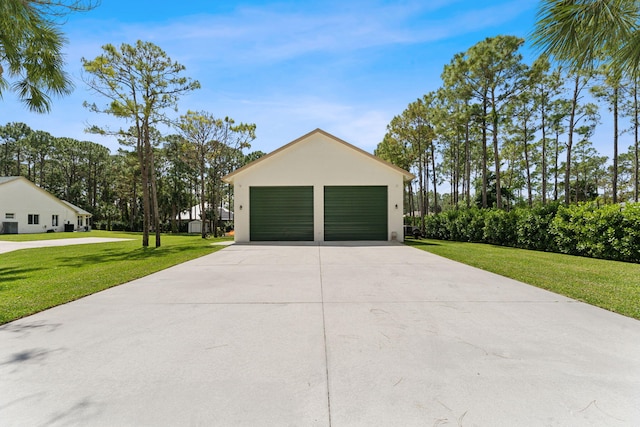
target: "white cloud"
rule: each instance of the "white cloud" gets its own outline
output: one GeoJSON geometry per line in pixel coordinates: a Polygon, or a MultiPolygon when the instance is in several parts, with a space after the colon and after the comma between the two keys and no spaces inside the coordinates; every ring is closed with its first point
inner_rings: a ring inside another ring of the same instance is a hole
{"type": "Polygon", "coordinates": [[[257,123],[257,139],[253,145],[253,149],[269,152],[315,129],[320,128],[338,137],[367,151],[372,152],[384,136],[386,125],[395,113],[391,110],[386,111],[359,105],[306,96],[294,97],[288,95],[281,98],[269,100],[246,100],[241,99],[227,103],[232,117],[239,121],[247,121],[242,117],[249,117],[257,123]]]}
{"type": "Polygon", "coordinates": [[[256,122],[258,137],[253,148],[270,151],[318,127],[371,152],[384,135],[386,124],[413,99],[421,95],[427,85],[439,80],[438,74],[419,76],[403,85],[395,83],[408,79],[406,62],[395,62],[396,49],[413,48],[410,67],[423,70],[437,62],[444,66],[455,52],[444,58],[432,56],[437,42],[480,31],[484,28],[495,28],[519,15],[530,13],[536,0],[512,0],[493,6],[461,0],[437,0],[428,2],[417,0],[399,2],[377,2],[363,1],[283,5],[279,3],[258,7],[244,7],[219,15],[204,14],[170,17],[159,23],[125,23],[92,19],[89,15],[76,17],[64,27],[70,39],[67,54],[68,67],[75,79],[77,88],[72,96],[55,101],[52,115],[36,116],[8,106],[18,104],[6,96],[0,105],[4,121],[26,121],[32,128],[46,130],[57,136],[69,136],[103,143],[113,150],[117,149],[117,142],[82,133],[86,125],[113,122],[82,107],[83,100],[106,102],[88,92],[80,77],[80,57],[91,59],[100,54],[102,44],[134,43],[138,39],[151,41],[159,45],[175,60],[187,66],[187,75],[200,80],[204,88],[182,99],[180,109],[201,109],[232,117],[238,121],[256,122]],[[401,86],[412,94],[390,92],[401,86]]]}
{"type": "Polygon", "coordinates": [[[349,7],[328,7],[319,11],[282,10],[276,5],[240,8],[227,15],[211,15],[205,14],[176,17],[162,23],[126,24],[77,21],[82,27],[77,35],[82,36],[82,44],[77,46],[86,52],[88,45],[96,46],[109,42],[116,44],[123,42],[131,43],[138,39],[148,40],[160,45],[169,52],[192,61],[202,61],[222,64],[273,63],[315,53],[333,53],[342,54],[369,48],[432,42],[499,25],[523,13],[531,11],[534,2],[519,0],[486,7],[481,1],[474,8],[456,6],[459,1],[399,3],[380,5],[356,2],[349,7]],[[101,39],[97,44],[88,41],[101,39]]]}

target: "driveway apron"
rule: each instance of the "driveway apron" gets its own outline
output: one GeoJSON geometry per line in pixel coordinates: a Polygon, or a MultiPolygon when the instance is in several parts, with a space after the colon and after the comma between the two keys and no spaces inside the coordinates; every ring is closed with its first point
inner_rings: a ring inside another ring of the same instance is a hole
{"type": "Polygon", "coordinates": [[[640,426],[640,322],[400,244],[355,242],[340,244],[266,244],[234,245],[215,253],[0,327],[0,425],[5,426],[368,426],[640,426]]]}

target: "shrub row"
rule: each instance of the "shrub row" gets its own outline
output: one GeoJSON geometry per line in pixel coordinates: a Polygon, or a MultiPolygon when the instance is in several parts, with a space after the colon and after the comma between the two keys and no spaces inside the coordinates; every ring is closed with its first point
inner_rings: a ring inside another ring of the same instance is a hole
{"type": "Polygon", "coordinates": [[[506,246],[631,262],[640,262],[640,203],[633,204],[597,206],[594,202],[585,204],[565,206],[557,204],[543,205],[531,208],[517,208],[510,211],[472,208],[449,211],[425,217],[426,236],[435,239],[487,243],[506,246]]]}

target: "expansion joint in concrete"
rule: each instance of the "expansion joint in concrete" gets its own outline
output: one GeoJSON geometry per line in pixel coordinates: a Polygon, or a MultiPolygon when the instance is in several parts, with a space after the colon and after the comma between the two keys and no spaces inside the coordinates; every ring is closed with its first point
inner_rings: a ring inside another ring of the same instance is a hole
{"type": "Polygon", "coordinates": [[[327,393],[328,422],[329,427],[332,425],[331,418],[331,404],[330,393],[329,370],[328,353],[325,314],[324,294],[323,287],[322,263],[321,252],[321,247],[318,247],[318,256],[319,268],[320,286],[321,296],[323,329],[324,347],[326,375],[327,393]]]}

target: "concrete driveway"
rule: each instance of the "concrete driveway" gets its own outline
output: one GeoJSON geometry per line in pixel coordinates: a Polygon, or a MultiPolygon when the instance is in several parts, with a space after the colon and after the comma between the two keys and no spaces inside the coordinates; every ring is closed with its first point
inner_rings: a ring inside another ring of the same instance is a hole
{"type": "Polygon", "coordinates": [[[213,254],[0,327],[0,425],[7,426],[481,426],[640,426],[640,322],[398,244],[342,245],[235,245],[213,254]]]}

